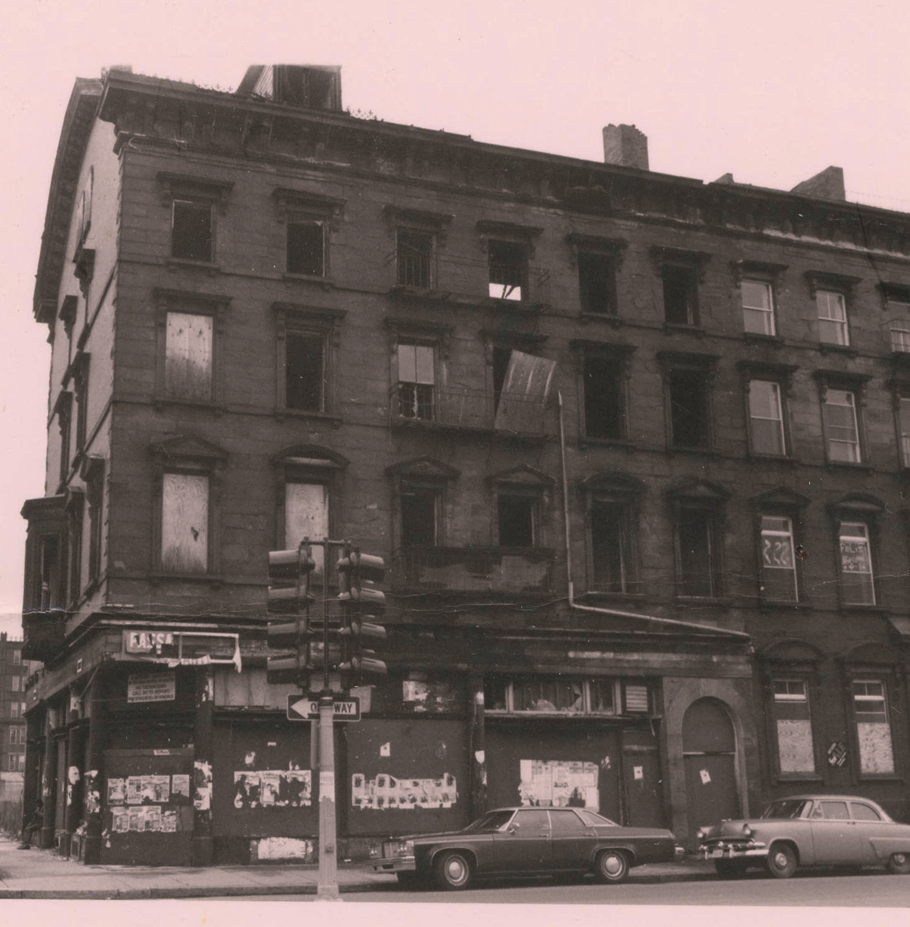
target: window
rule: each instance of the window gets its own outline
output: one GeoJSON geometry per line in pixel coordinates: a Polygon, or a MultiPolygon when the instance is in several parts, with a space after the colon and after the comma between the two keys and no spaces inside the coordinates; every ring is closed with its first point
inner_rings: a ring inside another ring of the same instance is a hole
{"type": "Polygon", "coordinates": [[[849,339],[845,299],[843,293],[827,290],[818,290],[816,294],[816,300],[818,315],[819,339],[822,343],[845,346],[849,345],[849,339]]]}
{"type": "Polygon", "coordinates": [[[841,581],[841,596],[843,604],[858,605],[874,605],[876,600],[870,541],[869,525],[861,522],[840,522],[839,534],[840,565],[841,581]]]}
{"type": "Polygon", "coordinates": [[[60,455],[59,478],[61,484],[65,483],[69,475],[71,446],[72,403],[73,397],[72,392],[64,391],[59,395],[54,407],[57,417],[60,436],[60,455]]]}
{"type": "Polygon", "coordinates": [[[718,597],[722,591],[723,510],[729,492],[707,481],[687,481],[670,490],[671,512],[675,530],[677,593],[680,597],[718,597]]]}
{"type": "Polygon", "coordinates": [[[40,583],[40,611],[47,611],[62,606],[61,593],[60,537],[56,535],[49,535],[40,538],[38,551],[39,557],[40,583]]]}
{"type": "Polygon", "coordinates": [[[879,812],[871,806],[863,803],[853,801],[849,803],[853,819],[857,821],[881,821],[883,820],[879,812]]]}
{"type": "Polygon", "coordinates": [[[401,542],[404,547],[436,546],[438,542],[437,533],[437,513],[439,493],[435,487],[428,487],[408,485],[402,487],[399,496],[401,515],[401,542]]]}
{"type": "Polygon", "coordinates": [[[883,298],[883,308],[885,312],[886,324],[890,332],[890,346],[892,352],[901,353],[910,353],[910,285],[905,284],[881,283],[880,287],[883,298]]]}
{"type": "Polygon", "coordinates": [[[434,346],[407,342],[398,342],[398,414],[403,417],[430,420],[434,420],[435,354],[434,346]]]}
{"type": "Polygon", "coordinates": [[[409,556],[404,558],[403,567],[405,574],[410,577],[415,577],[419,574],[422,554],[419,548],[431,548],[444,544],[445,532],[444,519],[447,507],[444,501],[448,484],[460,477],[460,471],[441,460],[423,456],[397,462],[385,470],[392,481],[393,500],[396,510],[394,547],[409,549],[409,556]]]}
{"type": "Polygon", "coordinates": [[[206,573],[208,568],[209,532],[209,480],[207,474],[187,473],[165,473],[163,479],[163,495],[161,541],[161,565],[164,572],[173,573],[206,573]]]}
{"type": "Polygon", "coordinates": [[[12,725],[9,729],[9,740],[10,744],[18,744],[18,728],[12,725]]]}
{"type": "Polygon", "coordinates": [[[10,718],[19,718],[19,711],[20,703],[16,701],[10,702],[10,718]]]}
{"type": "Polygon", "coordinates": [[[752,279],[743,279],[741,283],[741,293],[743,314],[744,330],[748,333],[771,336],[776,335],[772,286],[769,282],[752,279]]]}
{"type": "Polygon", "coordinates": [[[288,331],[286,335],[285,350],[285,391],[287,408],[295,411],[321,412],[325,410],[324,402],[326,373],[325,366],[325,336],[321,333],[314,333],[302,331],[288,331]]]}
{"type": "Polygon", "coordinates": [[[90,584],[96,582],[101,575],[103,523],[102,519],[105,463],[103,459],[93,457],[84,459],[81,474],[86,484],[86,497],[89,513],[89,545],[88,576],[90,584]]]}
{"type": "Polygon", "coordinates": [[[856,463],[862,461],[855,393],[851,390],[827,388],[823,400],[823,419],[827,444],[828,459],[831,461],[856,463]]]}
{"type": "Polygon", "coordinates": [[[289,219],[287,223],[287,242],[286,265],[287,273],[320,276],[325,276],[325,229],[323,221],[303,219],[289,219]]]}
{"type": "Polygon", "coordinates": [[[397,246],[396,250],[397,268],[397,281],[399,285],[428,289],[435,287],[435,235],[431,232],[400,227],[397,231],[397,246]]]}
{"type": "Polygon", "coordinates": [[[72,605],[77,602],[82,592],[82,563],[84,510],[85,496],[83,491],[68,488],[66,492],[64,511],[66,528],[66,541],[68,548],[68,564],[67,589],[65,593],[66,601],[72,605]]]}
{"type": "Polygon", "coordinates": [[[783,776],[794,775],[816,774],[814,743],[807,684],[806,680],[774,678],[772,682],[774,723],[776,735],[779,771],[783,776]]]}
{"type": "Polygon", "coordinates": [[[615,258],[608,254],[580,252],[577,257],[581,308],[583,312],[604,315],[617,315],[615,276],[615,258]]]}
{"type": "Polygon", "coordinates": [[[584,401],[584,433],[589,437],[602,439],[621,440],[626,439],[625,366],[623,362],[612,357],[589,354],[585,356],[583,373],[584,401]]]}
{"type": "Polygon", "coordinates": [[[21,681],[20,677],[16,675],[9,676],[9,687],[11,691],[16,692],[21,691],[21,681]]]}
{"type": "Polygon", "coordinates": [[[12,661],[13,665],[21,665],[22,661],[21,656],[21,650],[15,648],[12,652],[12,661]]]}
{"type": "Polygon", "coordinates": [[[634,562],[632,554],[632,538],[631,513],[628,505],[621,502],[594,501],[591,506],[591,521],[590,528],[593,570],[593,586],[599,590],[615,593],[633,592],[634,562]]]}
{"type": "Polygon", "coordinates": [[[487,677],[484,686],[484,703],[487,711],[516,713],[537,712],[571,714],[617,715],[622,713],[643,714],[650,712],[653,702],[653,686],[644,681],[624,683],[618,679],[604,678],[539,677],[487,677]]]}
{"type": "Polygon", "coordinates": [[[77,454],[84,450],[87,437],[88,409],[88,387],[89,383],[90,355],[80,351],[71,364],[69,373],[65,380],[72,376],[74,387],[74,398],[77,406],[76,425],[76,438],[75,445],[77,454]]]}
{"type": "Polygon", "coordinates": [[[781,456],[786,453],[785,436],[780,385],[776,382],[757,379],[749,381],[749,404],[751,451],[756,454],[781,456]]]}
{"type": "Polygon", "coordinates": [[[765,515],[761,517],[761,593],[763,599],[781,601],[796,601],[798,597],[796,562],[792,520],[783,516],[765,515]]]}
{"type": "Polygon", "coordinates": [[[886,686],[884,680],[863,678],[852,680],[853,713],[856,732],[860,773],[864,775],[891,774],[895,772],[894,757],[886,686]]]}
{"type": "Polygon", "coordinates": [[[210,263],[213,259],[213,235],[212,204],[208,202],[200,202],[191,200],[175,199],[172,204],[172,241],[171,256],[176,258],[210,263]]]}
{"type": "Polygon", "coordinates": [[[683,265],[665,264],[662,270],[662,278],[665,319],[668,324],[683,326],[698,326],[698,275],[695,267],[683,265]]]}
{"type": "Polygon", "coordinates": [[[10,771],[17,771],[19,767],[19,754],[15,753],[8,753],[7,769],[10,771]]]}
{"type": "Polygon", "coordinates": [[[537,529],[538,507],[539,500],[536,494],[520,494],[512,492],[500,491],[497,496],[497,518],[499,547],[535,547],[537,529]]]}
{"type": "Polygon", "coordinates": [[[488,242],[489,265],[489,296],[498,299],[520,301],[527,298],[527,279],[528,269],[527,248],[524,243],[492,240],[488,242]]]}
{"type": "MultiPolygon", "coordinates": [[[[296,549],[304,538],[321,540],[331,536],[329,515],[330,511],[330,487],[324,483],[298,482],[286,482],[285,487],[284,549],[296,549]]],[[[314,547],[311,552],[316,565],[316,573],[322,573],[324,566],[324,552],[322,547],[314,547]]]]}
{"type": "Polygon", "coordinates": [[[679,360],[676,356],[664,354],[660,356],[665,368],[665,382],[667,394],[669,442],[673,448],[700,449],[709,447],[711,442],[710,393],[711,371],[714,361],[708,360],[703,362],[679,360]]]}
{"type": "Polygon", "coordinates": [[[910,468],[910,396],[900,396],[898,414],[900,457],[902,467],[906,468],[910,468]]]}
{"type": "Polygon", "coordinates": [[[181,312],[167,312],[165,375],[165,390],[169,397],[192,401],[210,402],[212,397],[213,318],[209,315],[198,315],[181,312]]]}

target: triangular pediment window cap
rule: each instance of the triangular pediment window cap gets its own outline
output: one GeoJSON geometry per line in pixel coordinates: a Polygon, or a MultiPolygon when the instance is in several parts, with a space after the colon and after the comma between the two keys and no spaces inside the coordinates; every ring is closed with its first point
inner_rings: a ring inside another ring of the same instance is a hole
{"type": "Polygon", "coordinates": [[[771,642],[757,652],[757,656],[762,660],[778,664],[799,663],[819,663],[826,659],[825,654],[812,644],[800,639],[785,639],[771,642]]]}
{"type": "Polygon", "coordinates": [[[698,480],[687,480],[669,488],[668,495],[673,499],[688,499],[721,502],[727,500],[731,494],[729,490],[722,486],[708,481],[698,480]]]}
{"type": "Polygon", "coordinates": [[[622,472],[602,472],[593,474],[581,480],[579,484],[582,489],[590,492],[605,491],[623,492],[629,494],[643,494],[647,488],[645,482],[637,478],[622,472]]]}
{"type": "Polygon", "coordinates": [[[273,456],[272,461],[275,465],[319,467],[342,470],[348,468],[349,460],[340,454],[326,447],[317,445],[295,445],[285,449],[273,456]]]}
{"type": "Polygon", "coordinates": [[[525,464],[523,464],[489,475],[485,481],[490,485],[499,484],[520,485],[545,489],[555,484],[555,479],[540,471],[525,464]]]}
{"type": "Polygon", "coordinates": [[[791,509],[804,508],[809,505],[811,500],[807,497],[801,494],[782,486],[753,497],[752,502],[757,508],[770,508],[774,507],[791,509]]]}
{"type": "Polygon", "coordinates": [[[460,470],[432,457],[426,456],[420,456],[396,463],[386,468],[386,474],[395,477],[441,481],[452,481],[460,477],[460,470]]]}
{"type": "Polygon", "coordinates": [[[887,505],[874,495],[865,493],[851,493],[843,496],[829,505],[830,511],[837,515],[876,515],[885,511],[887,505]]]}
{"type": "Polygon", "coordinates": [[[865,642],[858,644],[844,652],[839,658],[839,662],[846,664],[903,664],[904,656],[901,652],[881,644],[865,642]]]}
{"type": "Polygon", "coordinates": [[[196,436],[189,435],[176,437],[152,443],[149,448],[151,455],[166,463],[170,461],[178,462],[183,460],[224,461],[228,455],[224,449],[210,441],[196,436]]]}

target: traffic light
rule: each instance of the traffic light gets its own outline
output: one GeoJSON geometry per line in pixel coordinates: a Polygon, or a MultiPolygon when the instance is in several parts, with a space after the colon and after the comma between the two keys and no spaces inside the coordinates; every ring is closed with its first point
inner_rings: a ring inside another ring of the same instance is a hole
{"type": "Polygon", "coordinates": [[[269,621],[267,636],[269,652],[267,656],[267,682],[271,684],[297,684],[305,689],[309,656],[310,639],[312,632],[306,615],[300,615],[296,619],[284,621],[269,621]]]}
{"type": "Polygon", "coordinates": [[[308,590],[310,575],[315,567],[308,542],[304,541],[298,548],[294,549],[269,552],[269,577],[268,608],[269,612],[296,612],[310,603],[313,599],[308,590]]]}
{"type": "Polygon", "coordinates": [[[297,549],[269,552],[269,579],[268,608],[269,612],[290,613],[285,620],[269,622],[267,633],[267,682],[273,684],[295,684],[307,688],[310,640],[313,635],[309,624],[308,609],[314,597],[309,593],[309,577],[315,566],[308,543],[304,540],[297,549]]]}
{"type": "Polygon", "coordinates": [[[344,659],[338,668],[348,676],[350,681],[359,681],[364,674],[385,675],[388,670],[385,662],[375,657],[375,652],[364,647],[365,641],[386,639],[386,628],[375,621],[376,616],[384,611],[385,594],[374,586],[385,578],[385,564],[381,557],[362,554],[356,548],[338,561],[337,568],[340,575],[342,589],[337,598],[342,605],[343,623],[339,635],[344,643],[344,659]]]}

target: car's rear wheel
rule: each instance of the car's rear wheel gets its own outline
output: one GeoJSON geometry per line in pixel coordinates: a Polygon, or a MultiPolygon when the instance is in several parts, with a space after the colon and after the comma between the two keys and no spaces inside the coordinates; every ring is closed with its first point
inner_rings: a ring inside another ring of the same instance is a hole
{"type": "Polygon", "coordinates": [[[742,876],[746,871],[747,865],[744,861],[736,860],[715,860],[715,869],[718,876],[722,878],[734,878],[742,876]]]}
{"type": "Polygon", "coordinates": [[[910,854],[904,853],[893,853],[889,859],[887,864],[887,868],[890,873],[903,875],[910,874],[910,854]]]}
{"type": "Polygon", "coordinates": [[[775,843],[771,848],[767,858],[767,868],[770,874],[776,878],[783,879],[791,877],[797,869],[797,859],[795,851],[791,845],[784,843],[775,843]]]}
{"type": "Polygon", "coordinates": [[[470,884],[473,874],[473,864],[467,855],[459,851],[449,851],[439,855],[434,864],[434,873],[437,884],[444,890],[463,890],[470,884]]]}
{"type": "Polygon", "coordinates": [[[624,852],[617,850],[605,850],[598,854],[596,861],[595,873],[599,881],[605,883],[621,883],[627,878],[630,866],[628,857],[624,852]]]}

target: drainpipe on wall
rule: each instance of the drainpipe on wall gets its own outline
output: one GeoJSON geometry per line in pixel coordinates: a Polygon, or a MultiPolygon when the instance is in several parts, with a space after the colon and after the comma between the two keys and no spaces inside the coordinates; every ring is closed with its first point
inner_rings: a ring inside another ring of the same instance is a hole
{"type": "Polygon", "coordinates": [[[565,433],[563,400],[561,391],[557,391],[558,404],[563,497],[564,503],[565,538],[566,563],[568,587],[568,604],[570,608],[586,612],[616,617],[633,618],[652,623],[683,629],[707,631],[717,634],[725,635],[737,640],[747,641],[751,639],[749,634],[713,626],[612,609],[577,604],[574,599],[573,565],[571,551],[571,543],[565,433]]]}

